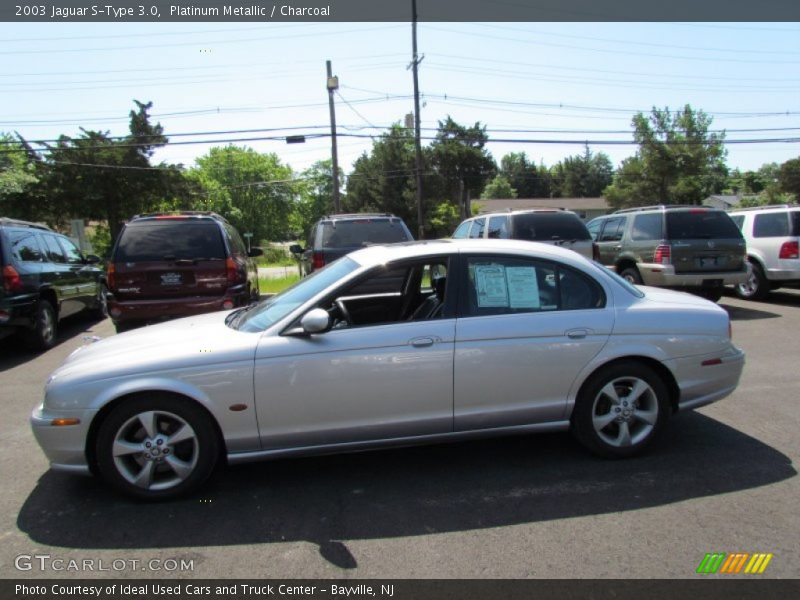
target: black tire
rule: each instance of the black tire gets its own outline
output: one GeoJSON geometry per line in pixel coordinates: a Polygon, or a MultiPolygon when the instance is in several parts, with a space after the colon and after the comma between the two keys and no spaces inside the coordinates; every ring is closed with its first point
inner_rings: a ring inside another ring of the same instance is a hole
{"type": "Polygon", "coordinates": [[[578,396],[571,420],[571,429],[576,438],[589,450],[597,455],[608,458],[623,458],[641,454],[659,434],[668,418],[670,407],[667,386],[658,374],[648,366],[636,361],[624,361],[602,368],[585,383],[578,396]],[[644,385],[636,398],[630,399],[629,395],[641,381],[644,385]],[[617,403],[603,389],[612,384],[617,403]],[[622,428],[629,433],[627,444],[622,428]]]}
{"type": "Polygon", "coordinates": [[[116,322],[114,324],[115,330],[117,334],[122,333],[131,329],[135,327],[132,323],[116,322]]]}
{"type": "Polygon", "coordinates": [[[110,412],[100,425],[96,439],[95,452],[97,470],[103,479],[123,493],[144,500],[166,500],[187,494],[199,488],[213,473],[220,455],[220,441],[212,420],[202,408],[189,399],[162,393],[155,392],[150,394],[142,394],[125,401],[110,412]],[[132,451],[128,454],[114,456],[112,450],[117,440],[141,447],[141,451],[132,451]],[[187,424],[194,436],[172,444],[168,441],[187,424]],[[150,485],[136,485],[133,481],[137,476],[145,477],[150,474],[150,485]],[[150,434],[143,424],[144,420],[152,423],[150,434]],[[154,420],[149,420],[150,414],[155,415],[154,420]],[[172,468],[173,463],[181,468],[172,468]]]}
{"type": "Polygon", "coordinates": [[[620,276],[628,281],[633,284],[640,285],[644,283],[639,272],[636,267],[629,267],[620,272],[620,276]]]}
{"type": "Polygon", "coordinates": [[[51,303],[44,299],[40,299],[38,303],[33,327],[25,333],[24,337],[26,345],[32,350],[43,351],[53,347],[56,342],[58,326],[58,321],[56,313],[51,303]]]}
{"type": "Polygon", "coordinates": [[[101,321],[108,317],[107,297],[108,291],[106,285],[101,283],[96,297],[94,301],[94,307],[89,312],[90,318],[101,321]]]}
{"type": "Polygon", "coordinates": [[[700,296],[712,302],[718,302],[721,298],[723,294],[723,289],[711,288],[706,289],[701,289],[698,293],[700,296]]]}
{"type": "Polygon", "coordinates": [[[735,290],[738,297],[748,300],[762,300],[767,297],[771,290],[770,282],[765,277],[763,270],[759,264],[755,262],[751,262],[751,275],[747,282],[743,284],[736,285],[735,290]]]}

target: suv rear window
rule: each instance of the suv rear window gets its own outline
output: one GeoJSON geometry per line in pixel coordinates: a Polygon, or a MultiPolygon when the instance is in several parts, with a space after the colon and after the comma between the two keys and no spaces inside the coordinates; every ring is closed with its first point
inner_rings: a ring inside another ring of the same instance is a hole
{"type": "Polygon", "coordinates": [[[358,247],[366,244],[384,244],[408,241],[408,237],[399,219],[356,219],[358,220],[341,221],[331,222],[322,222],[322,248],[358,247]]]}
{"type": "Polygon", "coordinates": [[[684,211],[666,211],[667,237],[673,240],[711,239],[720,239],[741,238],[741,232],[726,212],[711,210],[686,210],[684,211]]]}
{"type": "Polygon", "coordinates": [[[573,240],[590,240],[591,236],[582,221],[575,214],[554,212],[555,213],[536,213],[513,215],[513,239],[532,241],[573,240]]]}
{"type": "Polygon", "coordinates": [[[219,226],[215,222],[207,221],[194,222],[190,221],[170,220],[166,221],[148,221],[129,224],[122,233],[115,255],[115,260],[119,262],[135,262],[192,259],[226,259],[226,254],[219,226]]]}

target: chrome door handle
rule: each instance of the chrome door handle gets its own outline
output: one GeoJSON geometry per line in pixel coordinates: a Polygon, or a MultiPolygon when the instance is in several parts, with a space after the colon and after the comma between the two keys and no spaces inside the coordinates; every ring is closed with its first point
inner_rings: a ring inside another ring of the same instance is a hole
{"type": "Polygon", "coordinates": [[[409,343],[413,346],[416,347],[428,347],[433,345],[435,341],[432,337],[420,337],[412,339],[409,343]]]}
{"type": "Polygon", "coordinates": [[[565,332],[566,336],[571,339],[583,339],[587,336],[588,332],[586,329],[572,329],[574,330],[569,330],[565,332]]]}

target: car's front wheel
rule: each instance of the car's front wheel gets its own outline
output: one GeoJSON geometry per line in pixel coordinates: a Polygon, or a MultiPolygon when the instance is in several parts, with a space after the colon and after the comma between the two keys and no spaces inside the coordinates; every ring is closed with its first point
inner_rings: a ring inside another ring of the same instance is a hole
{"type": "Polygon", "coordinates": [[[580,442],[591,451],[601,456],[615,458],[632,456],[641,452],[652,442],[666,422],[669,410],[668,390],[660,376],[646,365],[632,361],[624,361],[603,369],[591,377],[583,387],[577,399],[572,418],[572,430],[580,442]]]}
{"type": "Polygon", "coordinates": [[[643,282],[641,275],[636,267],[628,267],[620,272],[620,276],[632,284],[641,285],[643,282]]]}
{"type": "Polygon", "coordinates": [[[104,479],[123,492],[147,500],[162,500],[189,493],[204,483],[214,470],[219,456],[219,439],[210,418],[203,409],[188,399],[160,393],[149,395],[139,395],[114,408],[101,424],[97,435],[95,453],[98,471],[104,479]]]}

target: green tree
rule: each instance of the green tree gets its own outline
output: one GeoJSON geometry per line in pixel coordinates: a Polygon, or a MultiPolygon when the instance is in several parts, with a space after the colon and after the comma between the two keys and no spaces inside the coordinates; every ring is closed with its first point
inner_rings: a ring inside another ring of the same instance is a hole
{"type": "MultiPolygon", "coordinates": [[[[332,161],[329,159],[316,162],[301,174],[301,180],[298,184],[299,195],[294,205],[291,221],[292,233],[306,238],[312,225],[324,215],[333,213],[333,196],[332,161]]],[[[339,182],[344,181],[343,171],[339,168],[339,182]]]]}
{"type": "Polygon", "coordinates": [[[484,126],[477,122],[471,127],[462,126],[449,117],[444,121],[440,121],[436,136],[430,147],[432,165],[440,181],[442,196],[458,206],[462,207],[462,216],[467,216],[467,197],[479,197],[485,184],[496,174],[496,166],[493,158],[485,147],[488,139],[484,126]]]}
{"type": "Polygon", "coordinates": [[[501,159],[499,173],[505,177],[521,198],[543,198],[551,196],[551,187],[552,179],[549,169],[542,164],[538,168],[535,163],[529,162],[525,152],[513,152],[506,155],[501,159]]]}
{"type": "Polygon", "coordinates": [[[195,204],[218,212],[225,217],[241,232],[251,232],[256,240],[286,240],[290,232],[290,217],[298,187],[290,167],[282,164],[276,154],[262,154],[250,148],[229,145],[213,148],[205,155],[196,160],[196,166],[190,171],[189,179],[204,190],[196,197],[195,204]]]}
{"type": "Polygon", "coordinates": [[[0,133],[0,215],[31,220],[44,220],[45,214],[38,212],[38,202],[31,202],[34,187],[39,182],[36,173],[36,163],[32,160],[23,144],[11,135],[6,133],[0,133]]]}
{"type": "Polygon", "coordinates": [[[687,104],[682,110],[673,112],[667,108],[661,110],[654,107],[649,117],[638,112],[633,118],[634,138],[640,147],[634,157],[625,161],[604,194],[612,205],[616,207],[644,204],[699,204],[709,195],[720,192],[725,186],[727,175],[727,168],[725,164],[724,133],[713,133],[708,131],[712,119],[701,110],[695,111],[687,104]]]}
{"type": "Polygon", "coordinates": [[[778,175],[778,181],[781,189],[784,193],[791,194],[796,199],[800,198],[800,157],[786,161],[781,166],[778,175]]]}
{"type": "Polygon", "coordinates": [[[558,197],[597,197],[601,195],[606,187],[611,184],[613,177],[613,167],[611,161],[605,153],[593,153],[587,145],[583,154],[567,157],[555,165],[551,171],[554,182],[553,187],[558,197]]]}
{"type": "Polygon", "coordinates": [[[517,198],[518,196],[517,190],[513,188],[508,179],[503,174],[499,174],[493,178],[485,187],[481,195],[481,199],[504,199],[517,198]]]}

